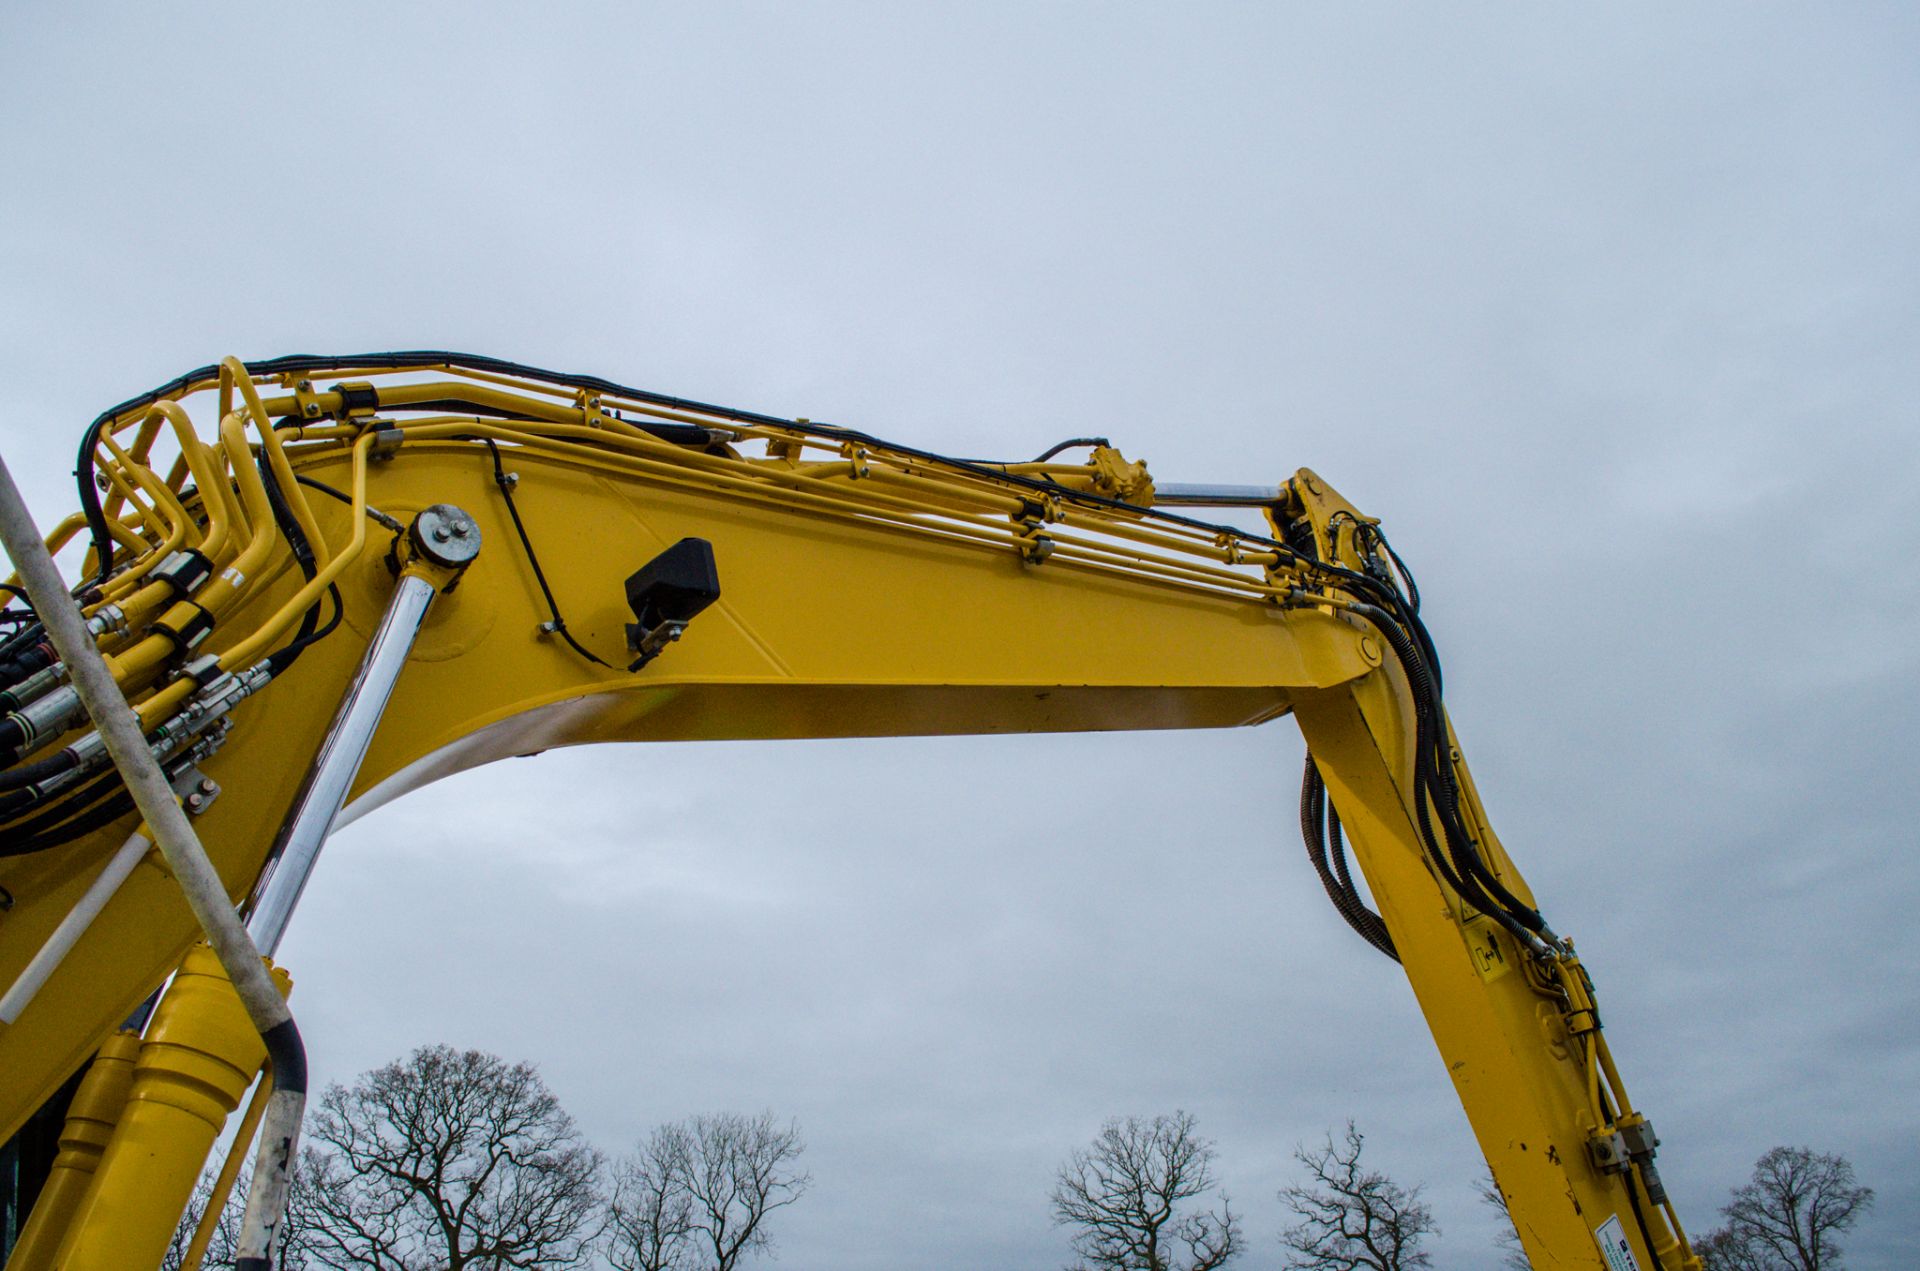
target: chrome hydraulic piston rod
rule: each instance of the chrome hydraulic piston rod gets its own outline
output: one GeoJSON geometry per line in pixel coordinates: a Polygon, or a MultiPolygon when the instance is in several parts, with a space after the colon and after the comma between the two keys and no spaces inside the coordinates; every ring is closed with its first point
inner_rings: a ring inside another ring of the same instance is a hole
{"type": "MultiPolygon", "coordinates": [[[[425,572],[402,571],[385,612],[275,841],[261,884],[257,887],[247,927],[264,954],[273,956],[362,763],[401,672],[441,585],[425,572]]],[[[417,553],[442,570],[462,570],[479,553],[480,529],[464,511],[448,505],[436,505],[421,512],[408,532],[417,553]]]]}
{"type": "Polygon", "coordinates": [[[1284,496],[1284,490],[1277,485],[1157,483],[1154,487],[1154,502],[1156,506],[1227,507],[1265,507],[1274,505],[1284,496]]]}

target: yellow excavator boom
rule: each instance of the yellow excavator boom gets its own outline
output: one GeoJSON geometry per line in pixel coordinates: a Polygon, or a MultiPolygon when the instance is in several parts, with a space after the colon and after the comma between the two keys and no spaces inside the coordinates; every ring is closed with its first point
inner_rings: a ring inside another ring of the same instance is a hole
{"type": "MultiPolygon", "coordinates": [[[[1033,462],[961,461],[824,425],[729,410],[492,360],[432,352],[212,365],[101,416],[82,443],[83,510],[48,537],[91,542],[74,597],[235,905],[282,925],[299,888],[284,876],[285,823],[310,790],[377,635],[409,585],[424,616],[344,796],[351,817],[444,775],[504,757],[593,742],[1232,727],[1294,716],[1310,747],[1302,821],[1328,893],[1364,938],[1400,961],[1535,1266],[1680,1271],[1697,1266],[1652,1166],[1653,1131],[1627,1100],[1574,944],[1551,928],[1489,824],[1450,728],[1413,583],[1379,527],[1309,470],[1263,492],[1166,488],[1100,438],[1033,462]],[[1257,507],[1265,534],[1212,524],[1205,504],[1257,507]],[[1348,838],[1377,914],[1348,874],[1341,841],[1348,838]]],[[[202,935],[164,861],[129,836],[141,825],[54,658],[19,609],[0,635],[0,758],[10,762],[0,810],[0,1139],[12,1134],[96,1054],[123,1086],[133,1020],[202,935]]],[[[92,1253],[79,1226],[119,1197],[185,1196],[115,1170],[112,1152],[43,1230],[33,1266],[87,1267],[145,1252],[92,1253]]],[[[92,1087],[87,1135],[105,1137],[92,1087]]]]}

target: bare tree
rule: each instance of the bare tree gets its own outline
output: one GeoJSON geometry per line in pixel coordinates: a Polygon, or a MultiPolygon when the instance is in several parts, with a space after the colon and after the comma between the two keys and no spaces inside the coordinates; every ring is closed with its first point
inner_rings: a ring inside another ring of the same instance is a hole
{"type": "Polygon", "coordinates": [[[1693,1251],[1701,1259],[1703,1271],[1773,1271],[1777,1264],[1770,1259],[1763,1261],[1760,1254],[1747,1242],[1734,1235],[1724,1228],[1719,1228],[1692,1242],[1693,1251]]]}
{"type": "Polygon", "coordinates": [[[1736,1189],[1722,1212],[1726,1224],[1699,1243],[1698,1249],[1712,1271],[1838,1271],[1841,1265],[1837,1235],[1851,1228],[1872,1204],[1872,1189],[1858,1185],[1851,1163],[1837,1155],[1781,1146],[1769,1150],[1757,1161],[1750,1182],[1736,1189]]]}
{"type": "Polygon", "coordinates": [[[1182,1210],[1182,1205],[1214,1189],[1212,1142],[1196,1134],[1194,1117],[1185,1111],[1144,1121],[1133,1117],[1109,1120],[1089,1148],[1076,1151],[1058,1173],[1052,1196],[1056,1224],[1075,1228],[1072,1244],[1084,1267],[1129,1271],[1211,1271],[1225,1265],[1239,1249],[1239,1228],[1224,1194],[1218,1209],[1182,1210]]]}
{"type": "Polygon", "coordinates": [[[1478,1192],[1481,1202],[1499,1213],[1503,1223],[1496,1241],[1499,1249],[1501,1265],[1507,1271],[1531,1271],[1531,1263],[1525,1253],[1505,1195],[1500,1189],[1491,1169],[1480,1181],[1478,1192]]]}
{"type": "Polygon", "coordinates": [[[693,1245],[693,1200],[686,1183],[686,1166],[691,1157],[688,1128],[681,1123],[656,1128],[632,1156],[615,1161],[615,1184],[609,1207],[607,1255],[615,1271],[691,1271],[696,1257],[693,1245]]]}
{"type": "Polygon", "coordinates": [[[310,1259],[318,1267],[399,1271],[419,1268],[545,1271],[579,1265],[588,1257],[600,1224],[599,1158],[530,1065],[441,1045],[420,1048],[406,1058],[364,1075],[350,1088],[330,1086],[308,1124],[310,1150],[301,1165],[311,1189],[315,1230],[310,1259]]]}
{"type": "Polygon", "coordinates": [[[1296,1149],[1295,1159],[1309,1171],[1309,1185],[1286,1187],[1279,1196],[1301,1220],[1282,1234],[1282,1245],[1290,1254],[1286,1267],[1300,1271],[1409,1271],[1430,1266],[1431,1256],[1418,1247],[1428,1234],[1439,1234],[1430,1210],[1419,1198],[1419,1188],[1405,1189],[1380,1172],[1361,1166],[1364,1137],[1349,1120],[1340,1146],[1329,1135],[1323,1147],[1296,1149]]]}
{"type": "Polygon", "coordinates": [[[744,1259],[771,1247],[765,1219],[774,1211],[798,1201],[812,1180],[796,1166],[804,1147],[796,1125],[779,1126],[770,1111],[752,1117],[736,1114],[700,1116],[659,1128],[616,1168],[616,1189],[610,1216],[609,1258],[620,1271],[690,1271],[694,1267],[731,1271],[744,1259]]]}

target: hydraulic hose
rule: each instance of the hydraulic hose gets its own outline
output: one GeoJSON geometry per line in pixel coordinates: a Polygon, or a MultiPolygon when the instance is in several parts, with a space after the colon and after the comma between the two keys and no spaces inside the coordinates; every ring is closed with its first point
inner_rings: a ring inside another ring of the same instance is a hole
{"type": "Polygon", "coordinates": [[[1339,821],[1313,758],[1308,755],[1302,782],[1301,823],[1303,838],[1311,861],[1336,909],[1351,928],[1371,945],[1394,960],[1399,961],[1397,951],[1381,917],[1364,904],[1352,882],[1340,838],[1339,821]]]}
{"type": "MultiPolygon", "coordinates": [[[[1460,815],[1440,689],[1431,664],[1415,641],[1424,631],[1416,616],[1409,624],[1382,607],[1365,601],[1338,600],[1302,593],[1303,603],[1332,603],[1368,620],[1387,641],[1404,669],[1415,704],[1416,727],[1414,800],[1418,825],[1432,860],[1450,886],[1469,904],[1494,918],[1525,943],[1534,943],[1547,928],[1542,917],[1501,883],[1480,855],[1460,815]],[[1439,834],[1435,834],[1430,807],[1440,820],[1439,834]]],[[[1387,590],[1369,578],[1368,584],[1387,590]]]]}

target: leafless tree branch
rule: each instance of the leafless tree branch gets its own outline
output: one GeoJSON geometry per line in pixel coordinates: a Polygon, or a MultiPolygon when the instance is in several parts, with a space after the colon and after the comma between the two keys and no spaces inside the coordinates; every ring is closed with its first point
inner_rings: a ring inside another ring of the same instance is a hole
{"type": "Polygon", "coordinates": [[[585,1262],[601,1223],[598,1178],[601,1161],[530,1065],[507,1063],[495,1055],[441,1046],[423,1047],[405,1059],[363,1075],[352,1087],[330,1086],[309,1122],[310,1152],[303,1155],[315,1217],[314,1264],[340,1271],[422,1271],[429,1267],[455,1271],[556,1271],[585,1262]]]}
{"type": "Polygon", "coordinates": [[[804,1147],[796,1126],[777,1124],[770,1111],[752,1117],[736,1114],[701,1116],[657,1128],[633,1155],[616,1165],[616,1182],[610,1217],[609,1258],[618,1271],[731,1271],[745,1258],[771,1248],[766,1222],[770,1213],[798,1201],[811,1181],[796,1165],[804,1147]]]}
{"type": "Polygon", "coordinates": [[[1294,1271],[1414,1271],[1431,1265],[1430,1255],[1418,1248],[1426,1235],[1439,1233],[1429,1208],[1419,1198],[1419,1188],[1404,1189],[1382,1173],[1361,1167],[1364,1137],[1349,1120],[1341,1145],[1330,1134],[1322,1147],[1297,1149],[1295,1159],[1309,1171],[1308,1185],[1286,1187],[1279,1196],[1302,1221],[1284,1231],[1281,1242],[1290,1255],[1286,1266],[1294,1271]]]}
{"type": "Polygon", "coordinates": [[[1696,1247],[1710,1271],[1840,1271],[1839,1234],[1851,1228],[1872,1204],[1873,1190],[1858,1184],[1851,1163],[1837,1155],[1781,1146],[1769,1150],[1758,1159],[1751,1180],[1734,1191],[1731,1201],[1721,1210],[1726,1224],[1706,1237],[1696,1247]]]}
{"type": "Polygon", "coordinates": [[[1075,1228],[1072,1244],[1084,1267],[1126,1271],[1216,1271],[1239,1251],[1239,1226],[1224,1195],[1218,1209],[1181,1212],[1181,1206],[1214,1188],[1212,1143],[1195,1133],[1195,1118],[1182,1110],[1169,1117],[1110,1119],[1089,1148],[1076,1151],[1058,1173],[1052,1199],[1056,1224],[1075,1228]]]}

